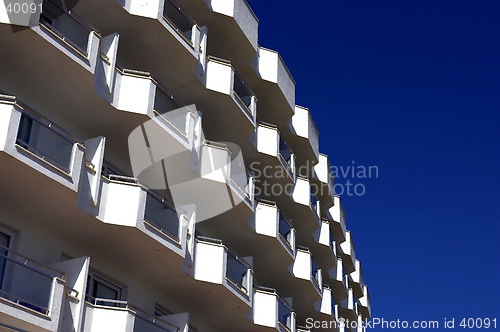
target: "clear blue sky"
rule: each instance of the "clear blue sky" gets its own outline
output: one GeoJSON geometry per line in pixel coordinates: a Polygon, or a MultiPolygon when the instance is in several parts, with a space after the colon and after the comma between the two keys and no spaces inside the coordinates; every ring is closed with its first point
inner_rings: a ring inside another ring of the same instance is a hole
{"type": "Polygon", "coordinates": [[[259,44],[280,52],[296,81],[296,103],[310,108],[320,133],[320,150],[329,155],[332,164],[345,167],[352,164],[379,167],[379,177],[370,179],[337,179],[337,183],[362,183],[367,191],[362,197],[342,195],[349,229],[353,232],[357,256],[362,262],[371,294],[373,316],[390,320],[436,320],[487,317],[500,319],[500,238],[499,226],[500,216],[500,77],[500,1],[380,0],[305,1],[275,0],[270,1],[248,0],[259,19],[259,44]]]}

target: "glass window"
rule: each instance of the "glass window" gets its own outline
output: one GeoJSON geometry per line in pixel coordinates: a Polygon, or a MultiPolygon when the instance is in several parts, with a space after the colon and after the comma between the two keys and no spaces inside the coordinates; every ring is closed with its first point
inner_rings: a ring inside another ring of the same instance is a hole
{"type": "MultiPolygon", "coordinates": [[[[0,256],[0,287],[3,283],[4,276],[7,260],[4,256],[7,256],[7,250],[2,249],[1,251],[0,249],[0,253],[2,256],[0,256]]],[[[7,234],[0,231],[0,245],[4,246],[5,247],[9,247],[11,239],[11,236],[7,234]]]]}
{"type": "Polygon", "coordinates": [[[115,302],[109,302],[104,300],[109,300],[114,301],[121,300],[121,295],[122,289],[118,286],[107,280],[101,277],[97,276],[92,273],[89,273],[86,292],[87,297],[90,302],[97,305],[112,306],[119,306],[119,304],[115,302]],[[98,302],[94,299],[103,299],[98,302]]]}

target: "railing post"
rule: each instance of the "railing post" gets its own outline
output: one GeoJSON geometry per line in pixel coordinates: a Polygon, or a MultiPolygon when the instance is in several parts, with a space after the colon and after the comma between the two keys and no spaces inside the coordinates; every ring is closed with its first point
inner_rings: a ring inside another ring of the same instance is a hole
{"type": "Polygon", "coordinates": [[[249,185],[248,183],[249,189],[249,194],[250,200],[252,203],[253,206],[254,202],[254,197],[255,179],[253,175],[249,177],[249,185]]]}
{"type": "Polygon", "coordinates": [[[250,105],[250,109],[252,117],[253,122],[255,125],[256,119],[256,114],[257,104],[257,100],[255,96],[253,95],[252,94],[250,105]]]}

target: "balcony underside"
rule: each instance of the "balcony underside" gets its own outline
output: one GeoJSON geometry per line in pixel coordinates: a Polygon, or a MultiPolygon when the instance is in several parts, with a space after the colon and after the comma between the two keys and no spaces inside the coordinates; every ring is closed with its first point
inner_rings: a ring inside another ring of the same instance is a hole
{"type": "Polygon", "coordinates": [[[230,59],[235,65],[243,76],[252,75],[256,76],[250,66],[258,50],[252,44],[233,17],[217,13],[211,10],[203,0],[180,0],[179,2],[189,14],[193,16],[201,26],[207,26],[209,39],[207,45],[208,53],[221,58],[230,59]]]}
{"type": "Polygon", "coordinates": [[[202,112],[202,127],[206,139],[219,142],[230,142],[236,144],[241,148],[246,165],[255,158],[256,152],[255,148],[250,141],[250,137],[255,129],[254,123],[231,96],[221,93],[209,90],[198,80],[197,83],[193,85],[171,90],[174,94],[180,98],[187,104],[195,104],[198,110],[202,112]]]}
{"type": "Polygon", "coordinates": [[[277,288],[281,295],[286,298],[291,296],[292,300],[292,306],[297,315],[297,320],[298,324],[305,323],[306,318],[310,317],[326,319],[323,314],[316,310],[315,305],[318,301],[321,301],[321,296],[310,280],[306,280],[294,277],[290,274],[288,278],[281,280],[277,288]]]}
{"type": "Polygon", "coordinates": [[[333,298],[334,296],[335,303],[340,303],[340,301],[346,299],[348,296],[348,291],[345,285],[342,281],[335,279],[330,278],[323,281],[331,287],[333,298]]]}
{"type": "MultiPolygon", "coordinates": [[[[259,187],[261,191],[259,198],[275,201],[278,199],[279,193],[285,194],[285,189],[292,189],[295,181],[293,175],[290,177],[285,166],[280,161],[279,157],[269,155],[262,153],[251,153],[248,159],[252,162],[254,162],[254,167],[250,170],[255,170],[256,176],[256,187],[259,187]],[[272,188],[276,188],[273,194],[272,188]]],[[[290,202],[290,198],[286,201],[290,202]]]]}
{"type": "Polygon", "coordinates": [[[323,277],[324,277],[323,281],[328,284],[328,280],[330,273],[328,272],[334,273],[333,269],[336,267],[337,262],[329,246],[324,245],[316,242],[316,245],[308,247],[312,253],[318,264],[321,268],[323,272],[323,277]]]}
{"type": "Polygon", "coordinates": [[[315,214],[310,207],[297,203],[293,203],[291,211],[287,214],[293,216],[292,222],[297,231],[296,236],[296,243],[301,246],[304,246],[310,248],[318,245],[312,234],[321,227],[320,226],[315,216],[315,214]]]}
{"type": "Polygon", "coordinates": [[[254,278],[262,285],[268,287],[279,288],[283,279],[292,277],[287,269],[292,264],[294,259],[288,250],[279,242],[277,238],[256,233],[247,222],[248,218],[243,217],[236,209],[234,209],[223,214],[211,219],[197,224],[196,229],[201,233],[210,237],[219,238],[242,257],[252,256],[253,260],[254,278]]]}
{"type": "Polygon", "coordinates": [[[300,149],[289,137],[285,136],[286,128],[288,127],[287,122],[294,114],[293,108],[288,102],[278,84],[259,79],[252,79],[250,83],[259,99],[259,103],[264,111],[257,112],[257,120],[260,121],[270,123],[278,126],[285,140],[297,155],[297,158],[299,158],[300,149]]]}
{"type": "Polygon", "coordinates": [[[297,135],[291,131],[287,124],[282,131],[284,139],[288,142],[289,146],[293,149],[296,154],[296,166],[298,171],[298,175],[304,176],[309,178],[313,171],[313,166],[318,163],[318,159],[316,155],[309,139],[301,136],[297,135]]]}
{"type": "Polygon", "coordinates": [[[313,176],[314,177],[310,177],[311,181],[311,184],[317,187],[318,192],[317,197],[320,202],[321,216],[325,216],[328,214],[328,210],[334,205],[333,195],[334,194],[330,192],[330,188],[328,184],[324,182],[320,181],[313,176]]]}

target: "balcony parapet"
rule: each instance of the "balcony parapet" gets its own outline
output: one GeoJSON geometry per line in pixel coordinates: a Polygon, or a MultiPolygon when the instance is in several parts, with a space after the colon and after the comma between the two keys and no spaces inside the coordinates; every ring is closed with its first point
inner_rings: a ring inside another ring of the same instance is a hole
{"type": "Polygon", "coordinates": [[[119,332],[141,332],[145,331],[160,332],[186,331],[189,324],[189,316],[187,313],[158,316],[147,312],[131,304],[126,301],[101,298],[95,298],[90,296],[86,296],[85,307],[85,319],[83,327],[85,331],[102,330],[104,327],[108,327],[114,331],[119,332]]]}

